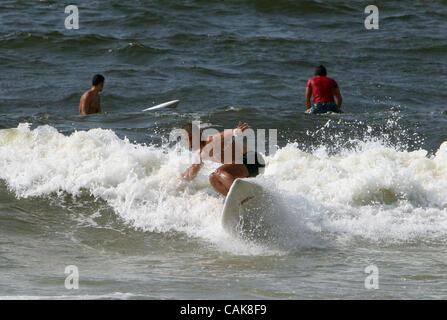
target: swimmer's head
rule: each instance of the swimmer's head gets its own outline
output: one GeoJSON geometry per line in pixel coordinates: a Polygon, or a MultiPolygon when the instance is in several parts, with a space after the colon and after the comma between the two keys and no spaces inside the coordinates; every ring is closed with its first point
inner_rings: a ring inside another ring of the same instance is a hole
{"type": "Polygon", "coordinates": [[[321,65],[317,67],[316,66],[315,72],[315,76],[326,76],[327,74],[326,68],[322,65],[321,65]]]}
{"type": "Polygon", "coordinates": [[[93,77],[92,82],[92,86],[97,87],[99,92],[101,92],[103,90],[105,79],[101,74],[97,74],[93,77]]]}

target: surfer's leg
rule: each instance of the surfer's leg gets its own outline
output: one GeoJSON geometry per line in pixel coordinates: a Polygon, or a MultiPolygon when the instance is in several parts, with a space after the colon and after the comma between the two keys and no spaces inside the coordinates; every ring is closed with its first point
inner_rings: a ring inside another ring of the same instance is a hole
{"type": "Polygon", "coordinates": [[[227,164],[223,165],[211,174],[209,178],[210,182],[217,191],[226,196],[230,189],[232,184],[236,178],[245,178],[249,176],[249,172],[244,164],[227,164]]]}

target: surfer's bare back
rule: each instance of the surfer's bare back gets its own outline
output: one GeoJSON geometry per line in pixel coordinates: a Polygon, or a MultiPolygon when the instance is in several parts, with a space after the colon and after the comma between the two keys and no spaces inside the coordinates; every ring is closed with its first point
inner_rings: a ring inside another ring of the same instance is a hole
{"type": "Polygon", "coordinates": [[[259,168],[264,167],[264,161],[261,155],[254,151],[248,149],[245,145],[237,143],[233,137],[238,135],[242,135],[248,127],[248,123],[239,123],[236,129],[228,129],[214,135],[208,137],[202,141],[202,133],[196,125],[189,123],[183,127],[187,136],[185,137],[191,150],[198,151],[199,160],[186,170],[182,175],[185,180],[190,181],[196,177],[202,166],[202,160],[209,160],[223,164],[208,177],[211,184],[217,191],[226,196],[231,186],[235,179],[240,178],[255,177],[260,173],[259,168]],[[239,151],[239,156],[236,151],[239,151]],[[193,133],[196,135],[194,138],[193,133]]]}
{"type": "Polygon", "coordinates": [[[92,114],[101,112],[99,92],[103,90],[105,80],[103,76],[98,74],[93,77],[92,82],[92,87],[81,96],[79,107],[79,114],[82,115],[92,114]]]}

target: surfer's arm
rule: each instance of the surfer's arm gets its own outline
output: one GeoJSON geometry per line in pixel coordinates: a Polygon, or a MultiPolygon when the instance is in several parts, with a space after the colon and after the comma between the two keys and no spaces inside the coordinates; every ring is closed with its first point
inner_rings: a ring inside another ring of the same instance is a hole
{"type": "Polygon", "coordinates": [[[310,87],[306,87],[305,99],[306,111],[311,109],[311,100],[312,92],[310,87]]]}
{"type": "Polygon", "coordinates": [[[102,113],[101,107],[100,104],[100,98],[98,95],[98,100],[97,111],[98,113],[102,113]]]}
{"type": "Polygon", "coordinates": [[[202,164],[202,163],[198,164],[194,164],[189,167],[182,175],[182,178],[188,181],[190,181],[194,179],[197,175],[201,168],[202,164]]]}
{"type": "Polygon", "coordinates": [[[338,84],[336,88],[335,87],[335,92],[334,94],[337,100],[337,104],[338,108],[340,108],[341,110],[342,105],[342,101],[343,101],[340,90],[338,86],[338,84]]]}
{"type": "Polygon", "coordinates": [[[84,94],[81,98],[80,101],[79,110],[79,114],[82,115],[87,115],[88,113],[90,102],[90,100],[88,94],[84,94]]]}
{"type": "Polygon", "coordinates": [[[194,157],[194,161],[192,165],[182,174],[182,178],[188,181],[190,181],[194,179],[197,175],[201,168],[203,163],[202,161],[201,152],[199,151],[194,157]]]}
{"type": "Polygon", "coordinates": [[[211,141],[217,139],[222,139],[219,141],[233,141],[230,139],[234,136],[237,136],[242,135],[244,131],[248,128],[248,124],[247,123],[243,123],[239,121],[238,126],[234,129],[227,129],[218,134],[209,137],[207,141],[211,141]]]}

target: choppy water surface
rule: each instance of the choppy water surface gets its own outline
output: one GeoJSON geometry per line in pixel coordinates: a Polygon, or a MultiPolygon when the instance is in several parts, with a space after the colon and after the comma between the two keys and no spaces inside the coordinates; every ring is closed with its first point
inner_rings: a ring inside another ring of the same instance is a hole
{"type": "Polygon", "coordinates": [[[79,1],[80,30],[64,30],[64,5],[56,1],[29,2],[14,0],[0,2],[0,296],[34,298],[202,299],[215,298],[293,299],[372,298],[446,298],[447,172],[447,95],[444,89],[447,81],[447,2],[400,1],[376,3],[380,10],[380,30],[366,31],[363,24],[365,3],[358,1],[79,1]],[[255,178],[282,202],[285,208],[277,222],[280,232],[261,242],[240,240],[224,232],[219,221],[224,199],[209,186],[208,176],[217,166],[208,162],[193,183],[182,182],[178,177],[188,164],[189,155],[181,146],[167,142],[171,130],[195,119],[217,129],[231,128],[241,119],[254,128],[278,129],[278,151],[268,155],[265,175],[255,178]],[[325,64],[330,76],[338,80],[344,99],[345,115],[304,116],[304,87],[316,64],[325,64]],[[101,97],[104,114],[85,117],[77,116],[78,100],[96,72],[106,75],[106,85],[101,97]],[[69,265],[77,265],[80,275],[80,290],[66,290],[64,269],[69,265]],[[373,263],[379,270],[379,290],[366,290],[364,269],[373,263]],[[177,109],[146,113],[142,109],[174,98],[182,101],[177,109]]]}

